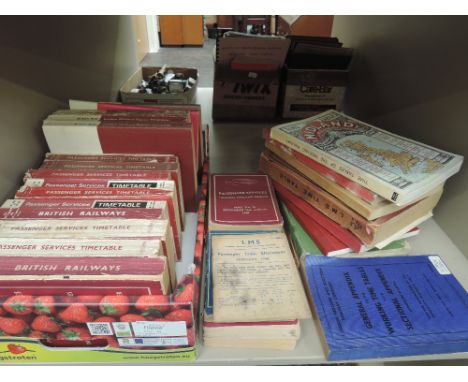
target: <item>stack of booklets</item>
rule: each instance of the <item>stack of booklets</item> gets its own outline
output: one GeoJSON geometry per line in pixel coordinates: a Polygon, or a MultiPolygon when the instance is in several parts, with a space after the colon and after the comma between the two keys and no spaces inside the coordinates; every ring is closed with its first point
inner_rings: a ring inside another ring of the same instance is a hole
{"type": "Polygon", "coordinates": [[[418,225],[430,217],[442,194],[445,181],[460,169],[463,157],[390,133],[333,110],[330,110],[307,119],[276,126],[266,136],[266,147],[260,158],[260,170],[269,175],[280,198],[310,236],[324,255],[334,255],[366,252],[375,247],[381,249],[398,240],[416,234],[418,225]]]}
{"type": "Polygon", "coordinates": [[[176,262],[181,259],[181,233],[184,226],[184,208],[180,166],[178,157],[174,155],[121,155],[115,154],[107,155],[47,154],[40,168],[27,171],[24,178],[24,184],[16,194],[15,199],[6,200],[0,208],[0,287],[14,293],[17,287],[46,290],[52,295],[65,291],[80,294],[100,294],[103,288],[110,293],[122,293],[128,295],[151,294],[170,294],[176,286],[176,262]]]}
{"type": "Polygon", "coordinates": [[[322,256],[304,256],[304,268],[308,286],[320,324],[324,345],[328,359],[334,361],[361,360],[394,357],[464,352],[468,352],[468,294],[440,257],[436,255],[419,255],[378,258],[329,258],[322,256]]]}
{"type": "Polygon", "coordinates": [[[283,231],[283,220],[277,202],[271,180],[265,174],[212,174],[210,183],[209,232],[208,249],[206,258],[205,305],[203,327],[205,345],[213,347],[267,348],[274,349],[293,349],[300,336],[300,319],[308,317],[310,313],[301,280],[285,235],[283,231]]]}
{"type": "Polygon", "coordinates": [[[218,347],[262,348],[292,350],[300,337],[300,319],[310,318],[310,311],[304,289],[285,234],[281,232],[275,233],[263,233],[219,235],[213,235],[208,249],[208,263],[203,330],[205,347],[218,347]]]}
{"type": "MultiPolygon", "coordinates": [[[[195,212],[197,207],[196,198],[200,175],[205,154],[204,143],[202,132],[200,107],[196,105],[160,105],[156,106],[138,105],[127,105],[115,103],[98,103],[74,101],[70,103],[71,110],[58,110],[47,117],[43,123],[43,130],[51,153],[69,154],[172,154],[178,157],[180,168],[180,180],[183,185],[183,202],[187,211],[195,212]]],[[[133,169],[146,170],[154,170],[153,163],[140,164],[133,169]]],[[[128,170],[130,167],[118,168],[128,170]]],[[[68,166],[68,170],[74,169],[68,166]]]]}

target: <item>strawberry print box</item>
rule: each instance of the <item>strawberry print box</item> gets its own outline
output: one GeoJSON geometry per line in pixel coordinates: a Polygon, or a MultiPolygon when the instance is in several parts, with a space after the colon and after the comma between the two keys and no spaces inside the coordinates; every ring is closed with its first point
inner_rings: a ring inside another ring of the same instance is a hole
{"type": "Polygon", "coordinates": [[[50,346],[70,346],[74,347],[87,346],[152,350],[194,346],[194,341],[192,304],[194,280],[192,275],[185,275],[173,296],[157,295],[127,296],[122,294],[58,296],[43,294],[21,294],[0,297],[0,337],[26,337],[38,339],[44,344],[50,346]]]}

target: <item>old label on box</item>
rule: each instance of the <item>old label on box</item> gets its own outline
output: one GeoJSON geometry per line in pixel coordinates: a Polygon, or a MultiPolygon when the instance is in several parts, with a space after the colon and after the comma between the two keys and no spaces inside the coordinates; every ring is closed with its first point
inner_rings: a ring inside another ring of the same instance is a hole
{"type": "Polygon", "coordinates": [[[278,88],[277,84],[271,83],[260,83],[253,81],[243,80],[245,81],[233,81],[235,82],[220,81],[215,83],[216,93],[216,97],[215,102],[216,104],[252,106],[262,106],[275,105],[276,103],[278,88]]]}
{"type": "Polygon", "coordinates": [[[283,117],[300,117],[309,116],[310,113],[319,112],[330,109],[336,109],[340,110],[345,91],[345,86],[315,85],[301,84],[303,85],[290,85],[286,86],[283,117]]]}

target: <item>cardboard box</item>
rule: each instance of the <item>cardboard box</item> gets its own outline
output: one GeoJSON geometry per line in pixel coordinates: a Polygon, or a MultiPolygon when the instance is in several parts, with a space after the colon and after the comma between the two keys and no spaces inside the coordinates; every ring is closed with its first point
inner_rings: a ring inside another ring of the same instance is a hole
{"type": "MultiPolygon", "coordinates": [[[[32,323],[38,316],[47,317],[41,313],[37,313],[37,305],[22,302],[25,309],[31,309],[32,313],[17,317],[3,309],[8,298],[29,295],[28,301],[39,302],[37,293],[20,287],[16,293],[0,294],[0,299],[2,303],[1,318],[13,319],[24,322],[25,328],[9,325],[9,329],[15,329],[16,332],[0,333],[0,365],[15,364],[106,363],[104,364],[192,361],[196,360],[198,341],[199,294],[203,259],[206,240],[207,211],[206,204],[208,181],[208,165],[205,161],[200,203],[198,208],[194,257],[191,267],[193,271],[182,276],[176,293],[156,305],[149,303],[137,305],[137,296],[128,297],[128,304],[114,301],[118,309],[102,312],[103,300],[93,301],[95,296],[82,296],[67,294],[41,296],[43,309],[49,309],[50,315],[62,317],[50,325],[59,325],[60,329],[48,327],[49,336],[34,328],[40,323],[32,323]],[[94,320],[99,316],[113,316],[116,322],[89,322],[73,321],[67,323],[64,311],[73,303],[87,306],[88,312],[94,312],[90,317],[94,320]],[[86,336],[86,340],[80,340],[73,333],[86,336]],[[140,321],[140,314],[144,316],[145,322],[140,321]],[[129,312],[118,312],[123,309],[129,312]]],[[[41,294],[47,294],[46,290],[41,290],[41,294]]]]}
{"type": "Polygon", "coordinates": [[[332,39],[325,39],[329,42],[320,45],[311,37],[312,41],[298,41],[292,44],[286,62],[284,73],[284,82],[281,93],[282,117],[287,118],[306,118],[329,109],[340,110],[348,81],[353,55],[353,49],[342,47],[332,39]]]}
{"type": "Polygon", "coordinates": [[[137,88],[141,83],[142,80],[149,80],[152,75],[160,70],[162,67],[142,67],[133,74],[124,84],[120,90],[121,99],[123,103],[134,103],[157,104],[190,104],[194,99],[198,83],[198,70],[193,68],[171,67],[167,67],[167,70],[172,70],[176,73],[182,73],[188,77],[192,77],[197,81],[191,89],[185,92],[181,93],[150,94],[140,93],[132,93],[131,89],[137,88]]]}
{"type": "Polygon", "coordinates": [[[228,66],[216,64],[215,69],[214,87],[212,116],[214,120],[266,120],[275,118],[276,114],[279,90],[281,69],[269,70],[236,70],[232,69],[228,66]]]}
{"type": "Polygon", "coordinates": [[[282,94],[282,118],[306,118],[329,109],[341,110],[342,104],[349,75],[349,70],[303,69],[299,69],[285,68],[285,82],[282,94]]]}

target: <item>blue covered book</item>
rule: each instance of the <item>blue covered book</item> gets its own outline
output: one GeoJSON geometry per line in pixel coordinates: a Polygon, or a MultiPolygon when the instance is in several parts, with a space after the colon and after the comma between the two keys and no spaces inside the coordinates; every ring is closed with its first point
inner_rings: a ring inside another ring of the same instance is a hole
{"type": "Polygon", "coordinates": [[[308,286],[324,334],[329,360],[335,361],[460,352],[468,352],[468,294],[445,265],[439,256],[413,256],[378,258],[345,259],[307,256],[304,263],[308,286]]]}

